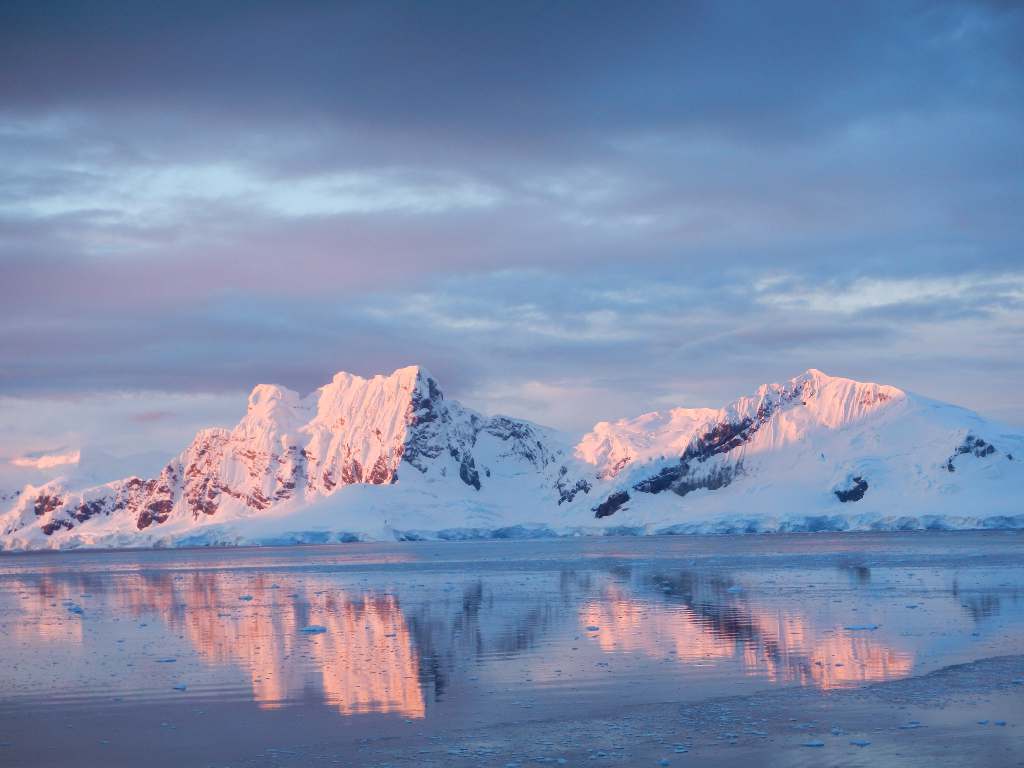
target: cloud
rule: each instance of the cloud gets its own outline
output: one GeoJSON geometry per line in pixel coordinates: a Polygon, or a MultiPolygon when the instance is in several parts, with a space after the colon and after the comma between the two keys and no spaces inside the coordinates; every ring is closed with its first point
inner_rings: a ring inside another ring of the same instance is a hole
{"type": "Polygon", "coordinates": [[[59,448],[51,451],[35,452],[29,455],[15,457],[9,461],[14,467],[44,470],[78,464],[80,460],[80,451],[76,450],[72,451],[65,448],[59,448]]]}
{"type": "MultiPolygon", "coordinates": [[[[672,403],[716,405],[757,385],[810,367],[901,384],[972,406],[1024,411],[1019,395],[1024,197],[1024,11],[1013,4],[903,0],[833,6],[811,1],[768,6],[699,0],[685,3],[372,3],[62,4],[59,13],[32,2],[6,2],[0,10],[0,391],[0,408],[38,409],[41,398],[109,400],[121,438],[170,445],[194,426],[189,409],[220,420],[196,399],[237,397],[258,381],[277,381],[307,392],[342,368],[365,374],[423,361],[451,392],[487,410],[515,410],[574,429],[672,403]],[[129,409],[126,391],[146,401],[129,409]]],[[[61,443],[67,427],[47,421],[17,433],[61,443]]],[[[87,440],[104,422],[67,412],[87,440]]]]}
{"type": "Polygon", "coordinates": [[[147,424],[169,420],[174,418],[175,414],[169,411],[157,410],[147,410],[127,415],[128,419],[133,422],[141,424],[147,424]]]}

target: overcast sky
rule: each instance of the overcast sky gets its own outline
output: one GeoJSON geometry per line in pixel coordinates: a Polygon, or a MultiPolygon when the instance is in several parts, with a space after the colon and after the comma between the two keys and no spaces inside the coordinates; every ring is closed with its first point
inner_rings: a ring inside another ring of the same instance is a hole
{"type": "Polygon", "coordinates": [[[275,381],[307,393],[341,369],[369,375],[418,361],[434,372],[449,395],[487,412],[506,412],[580,432],[594,422],[676,405],[719,405],[765,381],[784,380],[807,368],[890,383],[1024,425],[1024,4],[1013,2],[567,2],[57,2],[0,3],[0,434],[0,457],[88,442],[117,451],[178,450],[196,425],[237,420],[252,384],[275,381]]]}

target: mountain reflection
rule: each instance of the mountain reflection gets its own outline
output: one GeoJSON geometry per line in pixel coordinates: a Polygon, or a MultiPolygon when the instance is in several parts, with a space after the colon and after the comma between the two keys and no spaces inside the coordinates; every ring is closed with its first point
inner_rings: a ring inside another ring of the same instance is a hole
{"type": "MultiPolygon", "coordinates": [[[[187,636],[202,658],[215,664],[234,664],[249,673],[254,700],[265,707],[277,707],[311,688],[322,691],[324,700],[344,715],[368,712],[395,713],[414,718],[424,717],[425,709],[417,674],[418,658],[396,597],[366,593],[351,595],[333,589],[329,593],[310,585],[295,593],[263,585],[251,590],[253,606],[230,619],[209,611],[188,611],[183,621],[187,636]],[[322,634],[306,635],[299,630],[312,624],[326,628],[322,634]],[[295,655],[305,656],[304,664],[285,663],[295,655]]],[[[216,575],[203,575],[197,586],[205,592],[215,590],[213,604],[221,605],[225,602],[215,586],[216,575]]],[[[166,618],[173,626],[174,614],[166,618]]]]}
{"type": "Polygon", "coordinates": [[[13,626],[20,639],[56,640],[79,645],[88,640],[83,634],[90,621],[65,617],[66,606],[86,602],[88,618],[101,610],[107,616],[129,615],[140,621],[157,618],[173,633],[185,639],[207,666],[239,668],[249,679],[253,701],[267,709],[303,698],[309,690],[322,692],[323,701],[344,715],[368,712],[395,713],[411,718],[422,718],[426,710],[418,679],[419,659],[396,596],[368,591],[352,594],[312,578],[277,584],[262,576],[246,581],[243,591],[235,574],[204,570],[185,576],[168,574],[120,576],[116,589],[98,590],[86,600],[81,599],[88,586],[79,578],[41,578],[33,584],[19,584],[21,617],[13,626]],[[311,625],[323,626],[326,632],[308,635],[300,630],[311,625]]]}
{"type": "MultiPolygon", "coordinates": [[[[109,668],[77,666],[86,690],[105,685],[128,692],[157,690],[170,695],[167,675],[189,676],[190,689],[241,690],[262,708],[272,709],[297,701],[320,701],[341,714],[380,713],[423,719],[429,702],[442,700],[456,682],[466,685],[484,670],[496,680],[515,667],[525,679],[553,658],[569,678],[591,674],[592,656],[571,665],[579,634],[590,637],[597,652],[640,654],[657,662],[670,658],[683,675],[711,666],[780,683],[833,689],[910,675],[915,653],[888,645],[882,633],[850,631],[832,621],[822,604],[777,603],[749,597],[727,579],[685,571],[667,575],[618,567],[605,571],[553,570],[540,575],[498,574],[457,583],[421,574],[399,584],[344,580],[329,573],[216,570],[135,572],[112,574],[46,574],[5,579],[11,609],[0,628],[27,655],[45,646],[72,650],[79,658],[107,657],[109,668]],[[194,662],[153,672],[159,657],[177,652],[194,662]],[[123,678],[108,674],[121,661],[131,661],[123,678]],[[527,665],[505,665],[511,659],[530,659],[527,665]],[[311,625],[323,626],[323,633],[303,633],[311,625]],[[81,603],[83,616],[67,610],[81,603]]],[[[22,691],[43,684],[28,679],[22,691]]],[[[64,683],[56,677],[50,683],[59,691],[64,683]]]]}
{"type": "Polygon", "coordinates": [[[607,586],[601,599],[588,602],[580,614],[581,627],[599,627],[593,634],[603,652],[641,653],[654,658],[669,656],[684,664],[720,660],[740,660],[748,674],[761,674],[774,682],[814,685],[824,690],[904,677],[912,672],[914,655],[837,626],[817,626],[805,616],[790,610],[770,610],[753,606],[729,591],[725,582],[684,573],[675,578],[655,577],[648,584],[664,595],[665,604],[637,598],[615,583],[607,586]]]}

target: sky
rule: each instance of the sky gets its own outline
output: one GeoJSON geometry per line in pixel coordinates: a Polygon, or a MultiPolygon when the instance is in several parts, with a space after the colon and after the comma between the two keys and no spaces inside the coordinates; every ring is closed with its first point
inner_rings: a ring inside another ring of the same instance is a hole
{"type": "Polygon", "coordinates": [[[807,369],[889,383],[1024,426],[1024,3],[1009,2],[589,2],[77,2],[5,0],[0,6],[0,460],[91,445],[119,454],[180,450],[198,426],[236,422],[253,384],[272,381],[308,393],[342,369],[368,376],[416,362],[427,366],[450,396],[487,413],[508,413],[578,433],[597,422],[675,406],[721,405],[767,381],[785,380],[807,369]]]}

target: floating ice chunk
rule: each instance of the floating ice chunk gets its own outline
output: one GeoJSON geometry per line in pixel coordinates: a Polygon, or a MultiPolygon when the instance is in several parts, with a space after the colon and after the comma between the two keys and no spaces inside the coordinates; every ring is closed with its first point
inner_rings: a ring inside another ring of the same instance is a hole
{"type": "Polygon", "coordinates": [[[239,595],[239,600],[244,601],[249,601],[253,600],[253,596],[251,595],[241,595],[240,597],[239,595]]]}
{"type": "Polygon", "coordinates": [[[594,632],[599,631],[600,627],[592,625],[586,627],[586,630],[590,632],[594,632]]]}
{"type": "Polygon", "coordinates": [[[173,685],[173,689],[179,691],[185,691],[187,688],[186,684],[178,684],[174,686],[173,685]]]}
{"type": "Polygon", "coordinates": [[[910,730],[919,728],[924,727],[919,721],[911,721],[906,724],[899,726],[900,729],[906,730],[910,730]]]}
{"type": "Polygon", "coordinates": [[[986,719],[984,720],[978,720],[977,723],[979,725],[987,725],[990,721],[986,719]]]}
{"type": "Polygon", "coordinates": [[[800,746],[815,748],[823,747],[825,746],[824,742],[816,740],[810,740],[812,741],[803,742],[800,746]]]}
{"type": "Polygon", "coordinates": [[[80,606],[76,604],[72,604],[68,606],[67,610],[71,613],[78,615],[84,615],[84,609],[80,606]]]}
{"type": "Polygon", "coordinates": [[[862,748],[868,746],[871,742],[867,740],[857,739],[853,739],[855,740],[850,740],[849,744],[855,746],[862,748]]]}
{"type": "Polygon", "coordinates": [[[156,659],[156,663],[175,663],[178,659],[171,657],[167,657],[169,658],[164,658],[156,659]]]}
{"type": "Polygon", "coordinates": [[[310,634],[319,634],[327,632],[327,628],[321,625],[309,625],[298,630],[303,633],[310,634]]]}
{"type": "Polygon", "coordinates": [[[873,631],[878,629],[880,625],[874,624],[865,624],[863,625],[853,625],[845,626],[844,629],[848,631],[873,631]]]}
{"type": "Polygon", "coordinates": [[[732,586],[725,590],[729,593],[738,593],[743,591],[743,587],[741,586],[732,586]]]}
{"type": "Polygon", "coordinates": [[[993,721],[996,726],[1006,726],[1006,721],[1002,720],[993,721]]]}

